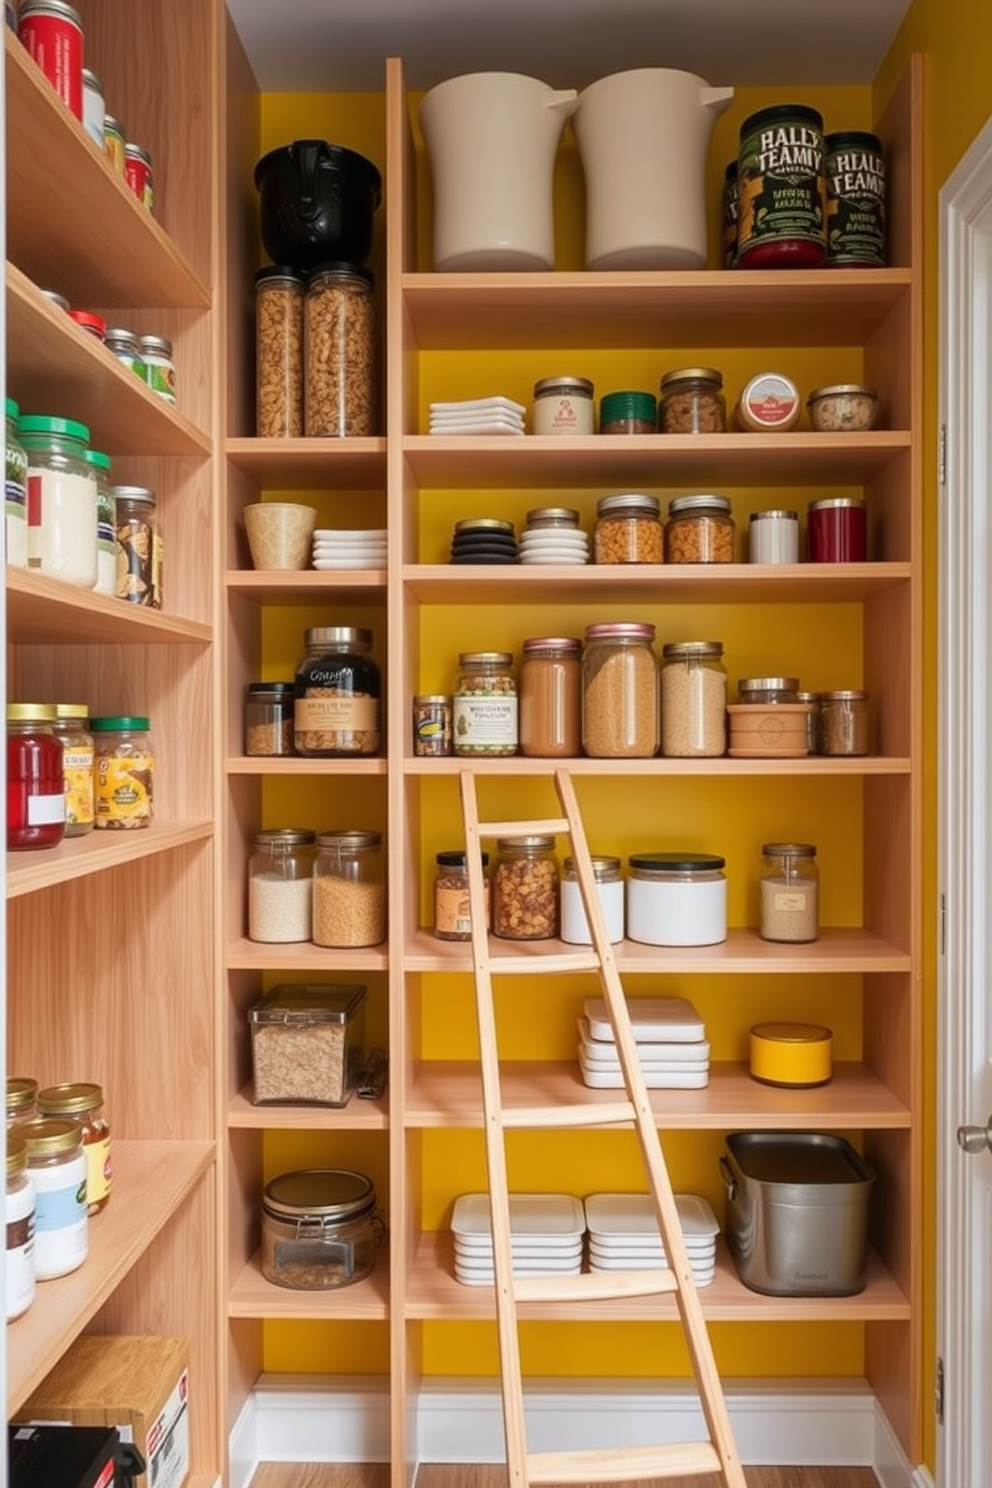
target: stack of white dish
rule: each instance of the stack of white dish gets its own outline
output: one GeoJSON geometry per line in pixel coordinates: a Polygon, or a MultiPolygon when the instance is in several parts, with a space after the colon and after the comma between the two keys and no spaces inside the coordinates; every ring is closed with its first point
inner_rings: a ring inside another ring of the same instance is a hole
{"type": "Polygon", "coordinates": [[[353,569],[379,569],[386,566],[386,529],[344,530],[316,529],[313,535],[313,567],[318,570],[353,569]]]}
{"type": "MultiPolygon", "coordinates": [[[[510,1194],[509,1199],[513,1274],[518,1277],[533,1277],[550,1274],[578,1274],[582,1267],[585,1216],[582,1201],[573,1195],[538,1193],[534,1194],[510,1194]]],[[[460,1195],[454,1205],[452,1220],[455,1277],[465,1285],[494,1285],[494,1269],[489,1196],[485,1192],[460,1195]]]]}
{"type": "Polygon", "coordinates": [[[589,560],[590,544],[588,534],[580,530],[544,528],[524,531],[519,538],[519,559],[520,563],[557,564],[587,564],[589,560]]]}
{"type": "MultiPolygon", "coordinates": [[[[646,1194],[600,1193],[587,1196],[584,1204],[589,1240],[589,1267],[591,1271],[654,1269],[667,1267],[665,1249],[659,1233],[653,1200],[646,1194]]],[[[715,1275],[715,1247],[719,1226],[709,1203],[702,1196],[676,1193],[675,1198],[684,1242],[695,1285],[701,1287],[711,1284],[715,1275]]]]}
{"type": "Polygon", "coordinates": [[[474,434],[524,434],[525,407],[506,397],[495,396],[487,398],[449,402],[430,403],[430,434],[456,436],[474,434]]]}
{"type": "MultiPolygon", "coordinates": [[[[707,1086],[710,1050],[702,1020],[687,998],[632,998],[628,1003],[631,1024],[646,1087],[660,1089],[695,1089],[707,1086]]],[[[584,1004],[583,1015],[578,1021],[580,1039],[578,1055],[584,1083],[593,1088],[621,1088],[623,1077],[604,998],[590,998],[584,1004]]]]}

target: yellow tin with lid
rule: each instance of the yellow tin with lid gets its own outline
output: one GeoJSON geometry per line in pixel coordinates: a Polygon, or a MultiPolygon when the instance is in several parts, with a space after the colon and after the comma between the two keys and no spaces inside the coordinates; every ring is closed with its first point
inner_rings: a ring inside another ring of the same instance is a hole
{"type": "Polygon", "coordinates": [[[832,1073],[832,1031],[826,1027],[803,1022],[767,1022],[753,1026],[750,1032],[750,1071],[752,1078],[770,1085],[793,1087],[808,1087],[828,1083],[832,1073]]]}

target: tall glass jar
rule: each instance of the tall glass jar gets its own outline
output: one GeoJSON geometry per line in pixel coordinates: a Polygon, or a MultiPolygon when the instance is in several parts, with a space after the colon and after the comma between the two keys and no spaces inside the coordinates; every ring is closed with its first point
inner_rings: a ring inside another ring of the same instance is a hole
{"type": "Polygon", "coordinates": [[[16,1135],[26,1143],[28,1169],[36,1190],[35,1264],[37,1280],[53,1279],[78,1269],[87,1258],[89,1246],[89,1220],[86,1189],[87,1168],[81,1129],[75,1120],[39,1117],[18,1126],[16,1135]]]}
{"type": "Polygon", "coordinates": [[[103,1090],[98,1083],[66,1083],[44,1088],[38,1092],[37,1101],[39,1114],[44,1117],[73,1119],[80,1128],[87,1168],[86,1187],[88,1213],[91,1217],[105,1209],[109,1201],[112,1184],[111,1136],[110,1125],[105,1114],[103,1090]]]}
{"type": "Polygon", "coordinates": [[[824,756],[863,756],[869,752],[869,696],[867,692],[856,688],[823,692],[820,696],[819,717],[820,751],[824,756]]]}
{"type": "Polygon", "coordinates": [[[661,690],[661,754],[671,757],[718,757],[724,754],[726,747],[727,674],[722,661],[723,645],[717,641],[668,642],[662,647],[661,690]]]}
{"type": "Polygon", "coordinates": [[[767,843],[762,848],[760,887],[760,937],[773,942],[800,943],[815,941],[818,935],[818,900],[819,882],[815,845],[800,843],[767,843]]]}
{"type": "Polygon", "coordinates": [[[109,477],[111,466],[110,456],[103,452],[87,448],[84,458],[93,471],[97,482],[97,578],[95,586],[96,592],[112,596],[116,594],[117,576],[117,555],[115,502],[109,486],[109,477]]]}
{"type": "Polygon", "coordinates": [[[675,498],[670,502],[665,532],[665,558],[668,563],[732,563],[734,559],[735,526],[729,498],[706,493],[675,498]]]}
{"type": "MultiPolygon", "coordinates": [[[[591,860],[596,889],[606,928],[608,940],[614,944],[623,940],[625,931],[624,888],[620,857],[606,855],[592,855],[591,860]]],[[[573,859],[566,856],[562,869],[561,890],[561,939],[567,943],[587,945],[592,944],[592,935],[584,905],[573,859]]]]}
{"type": "Polygon", "coordinates": [[[256,382],[256,433],[259,438],[298,438],[303,432],[303,311],[306,281],[303,273],[288,267],[269,266],[255,274],[256,382]]]}
{"type": "Polygon", "coordinates": [[[28,568],[90,590],[97,582],[97,483],[94,471],[85,461],[85,451],[91,435],[88,426],[59,416],[20,416],[17,433],[27,454],[28,522],[27,542],[28,568]]]}
{"type": "Polygon", "coordinates": [[[385,875],[381,832],[367,830],[343,829],[318,834],[313,884],[313,940],[315,944],[333,948],[367,947],[380,944],[386,937],[385,875]]]}
{"type": "Polygon", "coordinates": [[[660,515],[660,501],[656,496],[646,493],[622,493],[601,497],[597,504],[597,519],[594,531],[594,560],[596,564],[662,563],[664,555],[664,535],[660,515]]]}
{"type": "Polygon", "coordinates": [[[583,662],[582,746],[587,756],[603,758],[651,758],[657,753],[660,737],[658,667],[653,649],[656,628],[651,623],[617,622],[591,625],[586,628],[583,662]]]}
{"type": "Polygon", "coordinates": [[[110,488],[115,508],[116,544],[116,596],[128,602],[158,609],[162,602],[162,541],[158,530],[156,493],[148,487],[118,485],[110,488]]]}
{"type": "Polygon", "coordinates": [[[493,932],[499,938],[530,941],[556,938],[559,930],[560,875],[553,836],[530,835],[522,837],[498,839],[492,896],[493,932]]]}
{"type": "Polygon", "coordinates": [[[61,745],[54,732],[56,712],[55,705],[12,703],[7,705],[7,817],[6,842],[8,850],[37,849],[55,847],[63,840],[65,829],[65,796],[61,745]]]}
{"type": "Polygon", "coordinates": [[[461,652],[453,700],[454,754],[468,756],[507,756],[516,754],[519,742],[518,721],[518,699],[511,652],[461,652]]]}
{"type": "Polygon", "coordinates": [[[27,568],[27,480],[28,456],[18,436],[19,405],[8,397],[5,401],[6,427],[6,460],[5,517],[6,562],[10,567],[27,568]]]}
{"type": "Polygon", "coordinates": [[[375,336],[373,299],[374,275],[361,265],[337,262],[316,267],[307,280],[304,314],[304,346],[305,366],[304,421],[306,436],[363,437],[375,434],[375,336]]]}
{"type": "Polygon", "coordinates": [[[34,1300],[36,1288],[34,1248],[36,1199],[33,1180],[27,1170],[27,1145],[19,1135],[7,1132],[7,1168],[5,1206],[6,1232],[5,1283],[6,1318],[8,1322],[24,1314],[34,1300]]]}
{"type": "Polygon", "coordinates": [[[110,830],[142,829],[151,826],[154,812],[154,776],[155,762],[148,716],[118,715],[92,718],[90,724],[95,746],[95,824],[97,829],[110,830]]]}
{"type": "Polygon", "coordinates": [[[519,716],[519,742],[521,755],[533,757],[562,758],[578,756],[581,751],[581,642],[575,638],[543,637],[523,641],[520,675],[519,716]]]}
{"type": "Polygon", "coordinates": [[[259,831],[255,836],[255,847],[248,864],[248,939],[268,943],[296,943],[310,941],[312,933],[312,881],[315,856],[316,832],[307,829],[278,828],[259,831]]]}
{"type": "Polygon", "coordinates": [[[89,706],[82,703],[58,703],[56,707],[56,717],[53,727],[62,750],[62,762],[65,796],[65,837],[83,836],[93,830],[95,818],[94,738],[88,727],[89,706]]]}
{"type": "Polygon", "coordinates": [[[165,401],[173,405],[177,403],[176,388],[176,373],[173,358],[173,347],[170,339],[159,335],[146,334],[139,337],[139,348],[144,367],[144,375],[147,386],[165,401]]]}
{"type": "Polygon", "coordinates": [[[307,629],[304,636],[306,652],[295,677],[294,744],[297,754],[308,757],[339,757],[376,755],[380,750],[381,670],[371,655],[372,629],[352,626],[326,626],[307,629]]]}

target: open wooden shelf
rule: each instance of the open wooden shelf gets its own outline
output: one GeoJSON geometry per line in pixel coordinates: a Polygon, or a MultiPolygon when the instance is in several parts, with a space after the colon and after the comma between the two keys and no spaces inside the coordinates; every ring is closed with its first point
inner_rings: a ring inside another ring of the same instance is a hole
{"type": "Polygon", "coordinates": [[[350,973],[384,971],[388,966],[388,955],[385,946],[373,948],[335,949],[320,947],[309,942],[293,943],[263,943],[241,938],[228,947],[225,963],[230,970],[256,970],[301,971],[314,977],[326,973],[350,973]]]}
{"type": "Polygon", "coordinates": [[[136,862],[144,858],[163,855],[187,844],[211,840],[216,826],[212,821],[166,822],[154,821],[150,827],[138,830],[124,831],[95,830],[84,836],[64,839],[56,848],[8,853],[6,860],[6,896],[9,900],[136,862]]]}
{"type": "Polygon", "coordinates": [[[6,577],[8,639],[15,642],[45,642],[64,645],[112,644],[117,646],[138,645],[208,645],[213,638],[213,626],[97,593],[32,570],[8,569],[6,577]]]}
{"type": "MultiPolygon", "coordinates": [[[[728,756],[699,759],[691,759],[657,756],[649,759],[615,760],[578,757],[563,762],[575,777],[599,777],[649,776],[658,778],[750,776],[772,778],[781,776],[816,777],[900,776],[909,773],[910,763],[906,757],[871,756],[853,757],[829,757],[819,755],[794,758],[733,759],[728,756]]],[[[404,761],[404,774],[434,776],[457,775],[469,764],[477,775],[520,776],[548,776],[551,761],[532,757],[490,758],[445,757],[436,759],[411,756],[404,761]]]]}
{"type": "Polygon", "coordinates": [[[389,1126],[388,1094],[380,1100],[363,1099],[353,1095],[346,1106],[339,1108],[293,1103],[256,1105],[252,1098],[253,1085],[249,1082],[232,1100],[228,1109],[228,1126],[233,1129],[266,1130],[291,1130],[350,1131],[383,1130],[389,1126]]]}
{"type": "Polygon", "coordinates": [[[368,490],[384,489],[386,476],[386,442],[384,438],[328,438],[262,439],[241,436],[228,438],[225,443],[225,452],[230,464],[263,488],[316,492],[341,489],[368,490]]]}
{"type": "Polygon", "coordinates": [[[262,1274],[260,1252],[255,1252],[234,1280],[228,1299],[228,1315],[232,1318],[247,1318],[310,1321],[384,1321],[389,1315],[389,1244],[384,1241],[377,1249],[374,1269],[368,1277],[341,1287],[319,1291],[303,1291],[284,1288],[267,1281],[262,1274]]]}

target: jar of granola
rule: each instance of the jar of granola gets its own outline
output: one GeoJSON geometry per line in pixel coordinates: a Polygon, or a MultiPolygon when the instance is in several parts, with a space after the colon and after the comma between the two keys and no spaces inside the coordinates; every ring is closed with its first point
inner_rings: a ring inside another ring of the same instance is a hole
{"type": "Polygon", "coordinates": [[[306,656],[298,668],[295,681],[294,738],[296,753],[306,757],[339,757],[376,755],[380,747],[380,718],[381,674],[371,655],[372,629],[350,626],[324,626],[305,630],[306,656]]]}
{"type": "Polygon", "coordinates": [[[663,528],[660,515],[659,497],[644,493],[625,493],[601,497],[597,503],[597,520],[594,532],[594,560],[596,564],[642,563],[661,563],[663,559],[663,528]]]}
{"type": "Polygon", "coordinates": [[[363,437],[375,434],[375,340],[373,299],[374,275],[360,264],[333,262],[316,267],[308,277],[305,297],[303,338],[305,371],[304,394],[304,432],[307,437],[363,437]]]}
{"type": "Polygon", "coordinates": [[[256,370],[256,433],[259,438],[301,437],[303,430],[303,314],[305,279],[300,271],[287,267],[269,266],[255,274],[256,370]]]}
{"type": "Polygon", "coordinates": [[[518,726],[518,700],[511,652],[461,652],[453,702],[454,754],[466,756],[509,756],[517,753],[519,739],[518,726]]]}
{"type": "Polygon", "coordinates": [[[670,502],[665,534],[665,558],[668,563],[732,563],[734,559],[735,524],[732,516],[730,499],[719,495],[699,494],[675,498],[670,502]]]}
{"type": "Polygon", "coordinates": [[[553,836],[532,835],[523,837],[498,839],[493,889],[493,933],[500,938],[529,941],[555,938],[558,934],[560,878],[553,836]]]}
{"type": "Polygon", "coordinates": [[[726,427],[726,410],[722,374],[716,369],[701,367],[692,367],[668,371],[661,377],[658,413],[658,432],[678,434],[708,434],[724,432],[726,427]]]}

